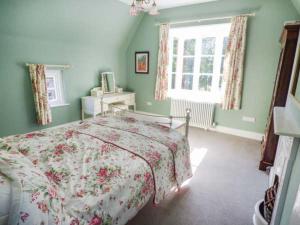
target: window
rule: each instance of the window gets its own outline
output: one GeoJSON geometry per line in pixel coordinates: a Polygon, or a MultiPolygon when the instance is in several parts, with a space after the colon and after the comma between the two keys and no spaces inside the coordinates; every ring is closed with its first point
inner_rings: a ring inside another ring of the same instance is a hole
{"type": "Polygon", "coordinates": [[[66,105],[65,97],[64,94],[63,87],[62,70],[58,69],[48,69],[47,67],[46,72],[46,83],[47,87],[48,101],[50,105],[50,107],[55,107],[59,106],[66,105]]]}
{"type": "Polygon", "coordinates": [[[227,45],[230,27],[230,23],[224,23],[226,24],[208,25],[179,28],[174,28],[170,30],[170,58],[171,62],[169,65],[169,89],[168,93],[170,97],[178,98],[182,98],[195,101],[201,101],[220,102],[224,92],[224,81],[223,77],[225,53],[227,45]]]}

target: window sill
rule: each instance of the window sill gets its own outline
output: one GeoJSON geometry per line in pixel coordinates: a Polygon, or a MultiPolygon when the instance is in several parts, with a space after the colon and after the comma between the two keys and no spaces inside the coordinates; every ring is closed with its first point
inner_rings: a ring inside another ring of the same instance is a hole
{"type": "Polygon", "coordinates": [[[199,103],[204,103],[204,102],[217,104],[220,105],[221,105],[221,101],[222,102],[220,98],[216,98],[204,96],[201,97],[197,96],[189,96],[191,95],[187,96],[181,95],[182,96],[174,95],[169,95],[168,97],[171,99],[179,100],[183,100],[199,103]]]}
{"type": "Polygon", "coordinates": [[[55,108],[69,106],[70,104],[69,103],[64,103],[66,104],[53,105],[49,107],[51,108],[55,108]]]}

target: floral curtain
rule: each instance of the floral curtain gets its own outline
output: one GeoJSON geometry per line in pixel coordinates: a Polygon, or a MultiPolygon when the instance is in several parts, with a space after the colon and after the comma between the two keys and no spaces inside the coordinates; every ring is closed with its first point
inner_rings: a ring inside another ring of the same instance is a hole
{"type": "Polygon", "coordinates": [[[31,64],[30,66],[29,64],[29,69],[32,86],[34,97],[35,105],[37,116],[37,123],[42,125],[46,125],[52,122],[52,118],[50,108],[48,102],[47,91],[46,82],[45,67],[44,65],[36,64],[31,64]]]}
{"type": "Polygon", "coordinates": [[[225,91],[225,95],[223,101],[222,108],[225,110],[239,110],[241,106],[242,91],[243,85],[243,70],[246,42],[247,16],[237,16],[232,19],[232,23],[228,41],[227,52],[225,57],[225,61],[224,76],[226,84],[225,91]]]}
{"type": "Polygon", "coordinates": [[[157,100],[161,101],[166,99],[167,98],[168,84],[168,72],[169,54],[168,47],[169,35],[169,31],[170,27],[169,24],[163,24],[161,25],[160,26],[160,31],[159,48],[158,59],[157,76],[156,81],[155,96],[155,100],[157,100]]]}

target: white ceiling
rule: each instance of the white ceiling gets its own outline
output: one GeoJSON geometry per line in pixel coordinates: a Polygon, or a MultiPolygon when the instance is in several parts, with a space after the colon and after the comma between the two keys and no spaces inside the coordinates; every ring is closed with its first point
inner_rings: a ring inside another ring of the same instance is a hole
{"type": "MultiPolygon", "coordinates": [[[[219,0],[156,0],[156,2],[158,6],[160,9],[169,8],[177,7],[182,6],[196,4],[208,2],[217,1],[219,0]]],[[[132,0],[118,0],[120,1],[127,4],[131,4],[132,2],[132,0]]]]}

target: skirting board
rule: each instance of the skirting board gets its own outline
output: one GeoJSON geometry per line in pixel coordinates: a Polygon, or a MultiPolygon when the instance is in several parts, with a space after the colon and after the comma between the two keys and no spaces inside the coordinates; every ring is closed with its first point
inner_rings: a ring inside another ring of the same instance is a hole
{"type": "MultiPolygon", "coordinates": [[[[223,126],[219,126],[218,124],[218,126],[210,128],[208,130],[232,135],[242,137],[259,141],[262,141],[264,134],[255,132],[249,131],[233,128],[223,126]]],[[[142,111],[135,111],[137,112],[150,115],[158,115],[160,114],[156,114],[142,111]]],[[[192,123],[191,126],[193,127],[192,123]]]]}
{"type": "Polygon", "coordinates": [[[217,127],[209,128],[209,130],[218,132],[232,135],[242,137],[259,141],[262,141],[264,134],[260,133],[243,130],[239,129],[226,127],[222,126],[215,126],[217,127]]]}

